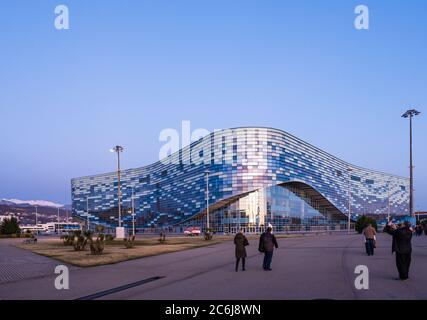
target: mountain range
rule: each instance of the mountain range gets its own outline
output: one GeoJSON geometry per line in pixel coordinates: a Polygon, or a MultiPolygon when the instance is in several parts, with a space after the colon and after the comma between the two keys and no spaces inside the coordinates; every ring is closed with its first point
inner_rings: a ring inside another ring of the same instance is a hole
{"type": "Polygon", "coordinates": [[[54,202],[43,200],[29,200],[9,199],[1,199],[0,201],[0,205],[13,205],[25,207],[31,206],[50,207],[59,208],[63,208],[67,207],[67,205],[59,204],[54,202]]]}
{"type": "Polygon", "coordinates": [[[43,200],[30,200],[8,199],[0,199],[0,216],[13,216],[17,217],[21,225],[35,224],[35,213],[37,209],[37,219],[38,223],[43,223],[57,221],[59,211],[60,221],[66,221],[67,217],[71,222],[71,206],[43,200]]]}

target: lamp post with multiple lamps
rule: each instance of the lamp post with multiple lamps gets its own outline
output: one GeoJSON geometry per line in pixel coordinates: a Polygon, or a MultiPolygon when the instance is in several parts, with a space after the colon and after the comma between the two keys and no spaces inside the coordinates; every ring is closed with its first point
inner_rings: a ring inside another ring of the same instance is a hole
{"type": "Polygon", "coordinates": [[[409,209],[409,213],[411,217],[414,217],[414,212],[413,207],[414,209],[413,186],[413,166],[412,145],[412,118],[420,114],[420,112],[414,109],[409,109],[401,116],[404,118],[409,118],[410,126],[410,190],[409,209]]]}
{"type": "Polygon", "coordinates": [[[117,153],[117,169],[118,189],[118,228],[116,228],[116,237],[117,239],[121,239],[125,238],[124,229],[121,224],[121,192],[120,179],[121,175],[120,162],[120,153],[123,152],[124,148],[122,146],[116,145],[114,148],[110,149],[110,152],[117,153]]]}

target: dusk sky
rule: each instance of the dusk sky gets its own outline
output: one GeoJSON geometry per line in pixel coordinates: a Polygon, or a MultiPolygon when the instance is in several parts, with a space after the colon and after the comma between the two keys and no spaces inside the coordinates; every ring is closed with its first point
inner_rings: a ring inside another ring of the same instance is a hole
{"type": "Polygon", "coordinates": [[[157,161],[161,145],[159,134],[165,127],[180,130],[182,120],[190,120],[192,129],[203,128],[210,130],[243,126],[266,126],[284,130],[352,164],[402,176],[409,176],[409,121],[400,117],[410,107],[423,112],[414,121],[415,210],[427,210],[427,0],[343,1],[224,0],[82,1],[16,1],[0,3],[0,139],[0,198],[41,199],[71,204],[70,178],[115,170],[116,158],[108,150],[116,144],[124,145],[122,168],[140,167],[157,161]],[[370,30],[355,30],[355,6],[365,4],[370,11],[370,30]],[[70,30],[56,30],[54,8],[60,4],[69,6],[70,30]]]}

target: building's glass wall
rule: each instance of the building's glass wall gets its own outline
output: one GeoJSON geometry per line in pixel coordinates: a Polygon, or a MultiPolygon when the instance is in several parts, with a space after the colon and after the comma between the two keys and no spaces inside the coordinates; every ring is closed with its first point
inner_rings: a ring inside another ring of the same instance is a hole
{"type": "MultiPolygon", "coordinates": [[[[332,214],[318,202],[297,187],[284,185],[263,188],[230,203],[210,213],[210,226],[215,232],[224,233],[236,233],[240,228],[247,233],[256,233],[263,232],[267,226],[272,225],[275,232],[300,231],[333,230],[338,230],[345,229],[346,225],[346,219],[334,220],[331,219],[332,214]]],[[[182,227],[197,226],[207,227],[206,215],[201,215],[196,218],[186,222],[182,227]]]]}
{"type": "MultiPolygon", "coordinates": [[[[263,198],[279,198],[286,196],[283,190],[266,188],[279,185],[294,183],[302,183],[314,189],[332,206],[338,210],[333,219],[345,217],[348,212],[348,189],[351,194],[351,213],[381,215],[388,211],[393,215],[407,215],[409,182],[407,178],[401,177],[353,166],[283,131],[270,128],[255,128],[251,127],[222,130],[211,134],[172,154],[163,160],[141,168],[123,170],[121,174],[122,212],[123,224],[128,227],[133,223],[129,212],[133,200],[137,229],[177,226],[206,211],[206,186],[205,171],[209,169],[209,204],[215,209],[222,206],[224,202],[251,194],[235,204],[245,208],[245,219],[249,219],[247,224],[266,223],[268,219],[276,220],[277,224],[282,225],[284,221],[300,219],[316,219],[309,218],[320,203],[314,203],[311,208],[296,204],[292,200],[280,205],[280,200],[269,202],[259,201],[263,198]],[[269,212],[275,213],[272,218],[269,212]]],[[[72,179],[71,186],[73,215],[97,224],[103,224],[113,227],[118,226],[118,193],[117,172],[109,173],[72,179]]],[[[300,189],[297,196],[305,198],[300,189]]]]}

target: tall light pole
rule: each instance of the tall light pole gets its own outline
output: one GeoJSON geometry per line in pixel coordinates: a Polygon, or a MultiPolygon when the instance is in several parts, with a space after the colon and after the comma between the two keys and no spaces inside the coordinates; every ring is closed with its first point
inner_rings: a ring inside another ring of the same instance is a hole
{"type": "Polygon", "coordinates": [[[391,211],[390,195],[390,180],[388,183],[388,217],[387,221],[389,222],[390,221],[391,211]]]}
{"type": "Polygon", "coordinates": [[[89,211],[89,197],[87,197],[86,200],[87,218],[87,225],[86,230],[89,231],[90,227],[89,211]]]}
{"type": "Polygon", "coordinates": [[[132,207],[132,224],[133,232],[133,236],[135,236],[135,214],[134,197],[134,190],[132,187],[132,195],[131,199],[132,207]]]}
{"type": "Polygon", "coordinates": [[[207,215],[207,232],[210,228],[209,219],[209,177],[210,171],[208,170],[205,171],[206,181],[206,197],[207,215]]]}
{"type": "Polygon", "coordinates": [[[38,207],[36,204],[35,208],[36,212],[35,213],[35,217],[36,223],[35,221],[36,227],[36,233],[38,236],[38,207]]]}
{"type": "Polygon", "coordinates": [[[118,153],[117,154],[117,168],[118,188],[118,226],[121,227],[121,195],[120,178],[121,174],[120,165],[120,153],[123,152],[124,147],[118,145],[116,146],[109,151],[114,152],[118,153]]]}
{"type": "Polygon", "coordinates": [[[349,235],[350,233],[351,215],[351,172],[354,170],[350,168],[347,168],[348,176],[348,220],[347,231],[349,235]]]}
{"type": "Polygon", "coordinates": [[[91,230],[90,229],[90,225],[89,210],[89,199],[94,199],[98,198],[98,196],[94,196],[90,197],[89,196],[86,198],[86,202],[87,216],[87,231],[91,230]]]}
{"type": "Polygon", "coordinates": [[[59,235],[60,223],[60,215],[59,206],[57,209],[57,213],[58,227],[57,232],[59,235]]]}
{"type": "Polygon", "coordinates": [[[410,109],[405,112],[402,116],[404,118],[409,118],[410,122],[410,190],[409,213],[411,217],[414,217],[414,212],[413,207],[414,209],[413,188],[413,166],[412,145],[412,118],[420,114],[420,112],[414,109],[410,109]]]}

